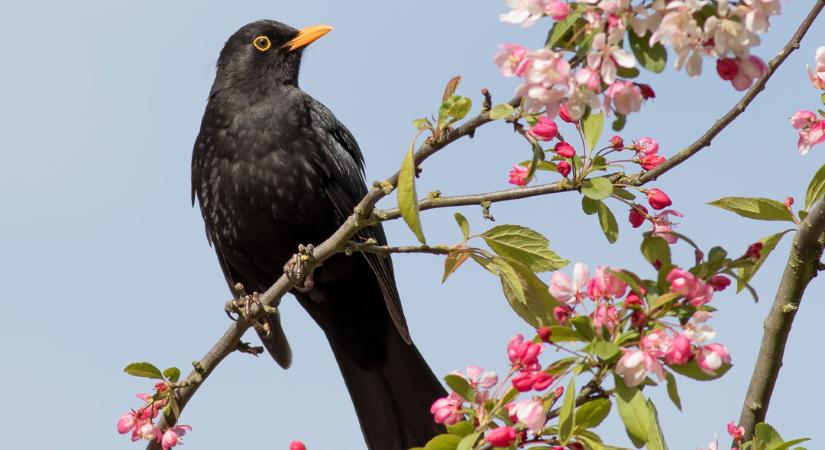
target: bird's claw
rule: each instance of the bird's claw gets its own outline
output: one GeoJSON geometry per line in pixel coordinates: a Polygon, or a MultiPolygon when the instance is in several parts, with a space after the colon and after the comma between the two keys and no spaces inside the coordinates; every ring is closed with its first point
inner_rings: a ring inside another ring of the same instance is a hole
{"type": "Polygon", "coordinates": [[[264,336],[268,336],[272,329],[271,314],[277,314],[277,309],[265,306],[260,300],[260,294],[254,291],[251,295],[243,294],[237,298],[228,302],[225,307],[225,311],[231,320],[237,320],[231,313],[236,313],[250,321],[255,330],[264,336]]]}
{"type": "Polygon", "coordinates": [[[314,246],[310,245],[305,246],[300,244],[298,253],[294,254],[290,260],[284,265],[284,271],[289,281],[295,285],[294,289],[300,292],[306,292],[312,289],[314,285],[313,272],[307,270],[308,263],[314,259],[314,246]]]}

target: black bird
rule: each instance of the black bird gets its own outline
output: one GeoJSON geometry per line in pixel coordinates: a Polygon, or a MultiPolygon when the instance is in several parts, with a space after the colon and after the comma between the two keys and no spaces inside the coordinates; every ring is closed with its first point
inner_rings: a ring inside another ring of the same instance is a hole
{"type": "MultiPolygon", "coordinates": [[[[340,226],[366,192],[362,154],[353,136],[328,109],[297,86],[303,48],[331,30],[328,26],[311,26],[300,31],[275,21],[264,20],[245,25],[230,37],[219,56],[216,76],[192,155],[192,197],[199,202],[209,241],[216,251],[220,265],[230,288],[241,282],[248,292],[263,292],[280,277],[299,244],[320,244],[340,226]]],[[[360,254],[349,256],[338,254],[328,260],[313,273],[313,286],[305,292],[296,290],[292,293],[325,333],[349,391],[368,447],[377,450],[397,450],[420,446],[443,429],[434,423],[428,409],[435,399],[447,394],[410,339],[389,258],[360,254]]],[[[285,369],[291,364],[291,351],[276,316],[270,335],[258,331],[269,353],[285,369]]],[[[381,225],[361,230],[357,239],[375,239],[380,245],[387,242],[381,225]]]]}

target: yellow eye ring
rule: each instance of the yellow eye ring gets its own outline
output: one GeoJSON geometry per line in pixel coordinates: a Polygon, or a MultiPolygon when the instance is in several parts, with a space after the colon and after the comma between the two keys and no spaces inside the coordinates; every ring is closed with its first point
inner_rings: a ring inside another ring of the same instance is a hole
{"type": "Polygon", "coordinates": [[[270,39],[266,36],[261,35],[254,38],[252,42],[256,49],[262,52],[264,52],[270,49],[272,45],[270,39]]]}

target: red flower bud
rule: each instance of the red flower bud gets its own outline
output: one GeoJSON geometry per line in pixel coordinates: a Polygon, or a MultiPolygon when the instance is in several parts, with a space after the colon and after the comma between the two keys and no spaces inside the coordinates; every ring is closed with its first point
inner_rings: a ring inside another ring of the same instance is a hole
{"type": "Polygon", "coordinates": [[[613,149],[620,150],[624,148],[624,143],[623,139],[619,136],[615,135],[610,138],[610,145],[613,149]]]}
{"type": "Polygon", "coordinates": [[[486,435],[484,439],[494,447],[508,447],[516,440],[516,432],[514,428],[507,426],[502,426],[489,431],[486,435]]]}
{"type": "Polygon", "coordinates": [[[537,372],[533,377],[533,389],[537,391],[541,391],[548,388],[552,384],[554,380],[553,376],[544,372],[537,372]]]}
{"type": "Polygon", "coordinates": [[[731,283],[730,279],[722,275],[714,275],[709,281],[709,283],[715,291],[721,291],[727,288],[731,283]]]}
{"type": "Polygon", "coordinates": [[[722,79],[728,81],[733,80],[739,72],[739,66],[737,62],[733,59],[729,58],[722,58],[717,60],[716,67],[717,72],[722,79]]]}
{"type": "Polygon", "coordinates": [[[557,164],[557,169],[560,174],[564,177],[567,178],[570,173],[572,169],[572,167],[569,162],[566,161],[562,161],[557,164]]]}
{"type": "Polygon", "coordinates": [[[555,145],[554,150],[557,154],[565,158],[572,158],[576,153],[575,149],[571,145],[566,142],[560,142],[555,145]]]}
{"type": "Polygon", "coordinates": [[[672,201],[664,192],[657,188],[649,189],[646,194],[648,198],[649,203],[653,209],[659,210],[668,207],[672,205],[672,201]]]}
{"type": "Polygon", "coordinates": [[[640,90],[644,99],[645,100],[656,97],[655,93],[651,86],[647,84],[642,84],[636,83],[640,90]]]}
{"type": "Polygon", "coordinates": [[[642,205],[636,205],[633,206],[630,210],[629,217],[629,221],[634,228],[638,228],[646,221],[648,212],[647,208],[642,205]]]}
{"type": "Polygon", "coordinates": [[[292,441],[289,446],[289,450],[306,450],[306,446],[300,441],[292,441]]]}
{"type": "Polygon", "coordinates": [[[566,104],[564,104],[560,107],[559,114],[560,118],[564,121],[568,123],[572,123],[576,122],[571,118],[566,104]]]}
{"type": "Polygon", "coordinates": [[[564,391],[564,387],[560,386],[555,389],[554,394],[555,398],[559,398],[563,395],[564,391]]]}
{"type": "Polygon", "coordinates": [[[551,342],[551,340],[552,332],[550,328],[545,326],[541,326],[537,331],[538,336],[539,336],[542,341],[547,343],[551,342]]]}
{"type": "Polygon", "coordinates": [[[761,257],[761,251],[763,247],[763,242],[757,242],[750,245],[746,251],[745,258],[760,259],[761,257]]]}
{"type": "Polygon", "coordinates": [[[649,155],[645,155],[640,158],[640,165],[646,170],[651,170],[660,165],[667,160],[663,156],[656,154],[651,154],[649,155]]]}

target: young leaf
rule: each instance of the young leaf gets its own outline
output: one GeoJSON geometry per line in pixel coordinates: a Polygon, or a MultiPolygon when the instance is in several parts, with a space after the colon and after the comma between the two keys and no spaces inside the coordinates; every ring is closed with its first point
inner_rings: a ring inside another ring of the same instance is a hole
{"type": "Polygon", "coordinates": [[[447,428],[448,433],[464,437],[474,432],[475,430],[474,426],[470,423],[465,421],[461,421],[453,425],[448,425],[447,428]]]}
{"type": "Polygon", "coordinates": [[[456,450],[459,444],[463,437],[451,434],[441,434],[433,438],[425,445],[424,450],[456,450]]]}
{"type": "Polygon", "coordinates": [[[456,450],[472,450],[475,444],[481,436],[482,432],[474,432],[463,437],[458,446],[456,450]]]}
{"type": "Polygon", "coordinates": [[[450,252],[448,256],[445,258],[444,267],[444,271],[442,279],[443,284],[448,278],[451,275],[468,259],[470,255],[470,251],[457,251],[455,252],[450,252]]]}
{"type": "Polygon", "coordinates": [[[602,200],[609,197],[613,194],[613,185],[611,181],[604,177],[587,178],[582,182],[581,189],[582,194],[594,200],[602,200]]]}
{"type": "Polygon", "coordinates": [[[419,207],[415,185],[415,167],[413,147],[411,146],[408,151],[403,162],[399,173],[397,195],[398,205],[402,216],[404,220],[422,244],[426,243],[422,229],[419,216],[419,207]]]}
{"type": "Polygon", "coordinates": [[[647,450],[668,450],[668,447],[666,443],[659,424],[658,413],[655,406],[652,401],[648,400],[647,403],[649,411],[649,417],[648,421],[649,425],[648,432],[648,439],[647,450]]]}
{"type": "Polygon", "coordinates": [[[693,360],[688,363],[683,365],[670,365],[669,368],[679,374],[698,381],[708,381],[717,379],[723,376],[733,365],[723,362],[719,369],[717,369],[715,375],[710,375],[701,370],[696,361],[697,360],[693,360]]]}
{"type": "Polygon", "coordinates": [[[590,317],[586,316],[578,316],[571,319],[570,322],[578,333],[590,342],[595,336],[595,331],[592,324],[590,317]]]}
{"type": "Polygon", "coordinates": [[[738,274],[737,281],[737,293],[741,292],[748,285],[750,281],[766,260],[781,240],[785,234],[792,230],[788,230],[759,239],[763,246],[760,252],[760,258],[753,265],[742,267],[737,270],[738,274]]]}
{"type": "Polygon", "coordinates": [[[465,241],[469,239],[470,228],[468,221],[465,216],[457,212],[454,217],[462,233],[465,241]]]}
{"type": "Polygon", "coordinates": [[[667,389],[667,393],[669,397],[674,404],[680,411],[682,410],[681,401],[678,391],[677,383],[675,377],[671,372],[667,372],[666,377],[667,389]]]}
{"type": "Polygon", "coordinates": [[[614,215],[604,202],[600,202],[598,212],[599,222],[603,232],[609,243],[614,243],[617,241],[619,234],[618,224],[614,215]]]}
{"type": "Polygon", "coordinates": [[[163,375],[157,367],[148,362],[135,362],[128,365],[124,368],[124,372],[132,376],[156,379],[164,379],[163,375]]]}
{"type": "Polygon", "coordinates": [[[597,427],[609,414],[612,404],[611,400],[604,398],[593,400],[583,404],[576,410],[575,417],[576,430],[580,430],[597,427]]]}
{"type": "Polygon", "coordinates": [[[784,440],[778,432],[770,425],[766,423],[759,423],[755,425],[754,436],[754,449],[768,450],[772,450],[776,447],[782,444],[784,440]]]}
{"type": "Polygon", "coordinates": [[[445,88],[442,98],[442,102],[444,102],[449,98],[453,96],[457,89],[461,81],[461,76],[455,76],[449,80],[445,88]]]}
{"type": "Polygon", "coordinates": [[[650,418],[650,414],[647,402],[638,387],[629,388],[619,376],[614,376],[615,384],[616,398],[619,414],[625,426],[628,436],[637,448],[641,448],[649,440],[650,418]]]}
{"type": "Polygon", "coordinates": [[[772,199],[764,198],[734,197],[724,197],[707,204],[731,211],[741,216],[752,219],[770,221],[788,221],[793,222],[793,217],[783,203],[772,199]]]}
{"type": "Polygon", "coordinates": [[[163,372],[163,376],[168,380],[173,383],[176,383],[179,379],[181,373],[179,369],[176,367],[172,367],[165,369],[163,372]]]}
{"type": "Polygon", "coordinates": [[[575,377],[571,376],[565,391],[565,396],[559,414],[559,439],[562,444],[566,444],[571,437],[576,424],[576,417],[574,414],[576,391],[575,390],[575,377]]]}
{"type": "Polygon", "coordinates": [[[432,126],[428,118],[420,118],[413,121],[413,125],[416,129],[417,130],[422,130],[432,126]]]}
{"type": "Polygon", "coordinates": [[[495,105],[490,111],[489,114],[490,119],[495,120],[505,119],[511,117],[515,111],[514,107],[506,103],[495,105]]]}
{"type": "Polygon", "coordinates": [[[617,357],[621,352],[621,348],[616,344],[611,342],[598,340],[592,346],[592,351],[596,356],[605,361],[610,361],[617,357]]]}
{"type": "Polygon", "coordinates": [[[559,45],[564,37],[572,34],[573,33],[568,33],[582,14],[582,10],[574,10],[576,11],[571,11],[565,19],[554,23],[553,26],[549,32],[547,37],[545,47],[553,49],[557,47],[566,48],[565,46],[561,46],[559,45]]]}
{"type": "Polygon", "coordinates": [[[461,376],[453,374],[447,374],[444,379],[446,383],[449,387],[463,398],[469,402],[473,402],[475,398],[475,394],[473,389],[467,380],[461,376]]]}
{"type": "Polygon", "coordinates": [[[592,112],[583,119],[582,126],[582,130],[584,134],[588,152],[594,149],[596,146],[602,133],[604,124],[604,116],[602,112],[594,115],[592,112]]]}
{"type": "Polygon", "coordinates": [[[651,35],[649,32],[644,36],[641,37],[633,32],[628,33],[630,46],[634,55],[639,62],[641,66],[650,71],[656,73],[660,73],[666,68],[667,54],[666,50],[661,43],[656,43],[652,48],[649,44],[651,35]]]}
{"type": "Polygon", "coordinates": [[[445,128],[462,119],[468,114],[472,106],[472,100],[464,96],[452,95],[443,102],[439,110],[439,121],[438,119],[439,128],[445,128]]]}
{"type": "Polygon", "coordinates": [[[643,240],[641,246],[641,252],[647,261],[655,265],[657,260],[662,264],[671,264],[671,255],[670,248],[666,241],[663,238],[649,234],[643,240]]]}
{"type": "Polygon", "coordinates": [[[825,194],[825,164],[823,164],[813,177],[811,180],[807,189],[805,201],[805,210],[809,209],[816,201],[822,198],[823,194],[825,194]]]}
{"type": "Polygon", "coordinates": [[[582,200],[581,200],[583,212],[587,215],[591,215],[596,214],[599,210],[600,206],[603,202],[600,200],[595,200],[591,198],[586,196],[582,196],[582,200]]]}
{"type": "Polygon", "coordinates": [[[535,272],[541,272],[558,270],[570,262],[559,256],[549,248],[549,242],[546,237],[531,229],[518,225],[499,225],[488,230],[480,235],[489,247],[499,255],[512,258],[522,263],[535,272]]]}

